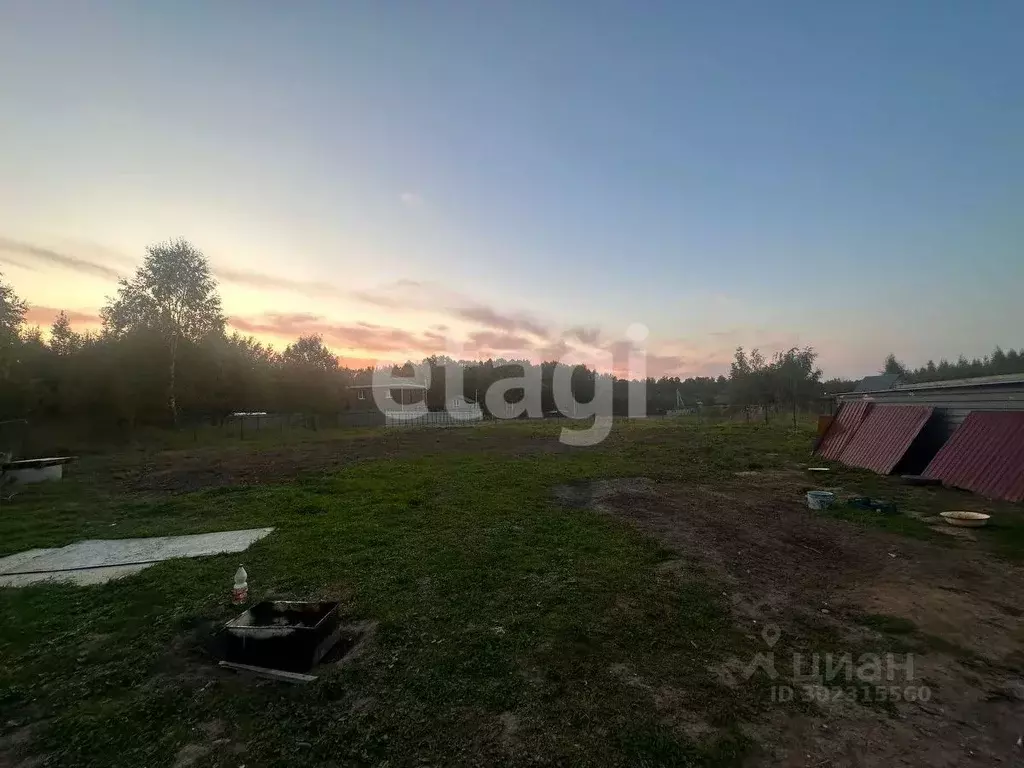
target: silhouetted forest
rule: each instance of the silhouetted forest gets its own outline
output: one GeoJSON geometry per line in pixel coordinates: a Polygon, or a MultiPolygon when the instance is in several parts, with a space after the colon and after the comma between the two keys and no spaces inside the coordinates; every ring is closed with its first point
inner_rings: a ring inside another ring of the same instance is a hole
{"type": "MultiPolygon", "coordinates": [[[[348,387],[371,382],[373,370],[343,368],[319,336],[303,336],[279,351],[250,337],[227,332],[217,287],[203,254],[186,241],[174,241],[151,246],[133,278],[119,281],[116,293],[101,311],[103,326],[99,333],[76,333],[66,313],[60,313],[47,334],[23,323],[27,307],[12,287],[0,281],[0,419],[26,417],[34,421],[88,422],[120,428],[147,425],[184,425],[217,421],[237,411],[309,414],[336,413],[368,405],[356,402],[348,387]]],[[[542,379],[541,407],[546,414],[556,410],[551,384],[557,364],[502,360],[463,361],[463,398],[485,405],[484,394],[494,382],[530,372],[542,379]]],[[[726,377],[670,378],[649,381],[648,406],[652,413],[675,407],[680,399],[690,404],[715,402],[727,389],[726,377]]],[[[571,369],[572,392],[581,403],[590,400],[599,380],[612,385],[617,412],[626,413],[628,383],[578,365],[571,369]]],[[[431,371],[427,401],[430,408],[442,408],[455,393],[445,393],[444,358],[425,359],[431,371]]],[[[512,388],[505,393],[508,403],[521,399],[523,390],[512,388]]],[[[395,375],[412,375],[412,365],[391,369],[395,375]]]]}
{"type": "MultiPolygon", "coordinates": [[[[340,368],[336,356],[318,336],[302,336],[280,351],[236,332],[228,335],[217,286],[204,255],[187,241],[178,240],[151,246],[133,278],[122,279],[101,313],[103,325],[99,333],[77,333],[63,311],[46,334],[23,323],[27,307],[10,285],[0,282],[0,419],[21,417],[43,421],[82,421],[115,427],[181,425],[217,421],[237,411],[307,414],[338,413],[356,407],[349,386],[370,382],[373,370],[340,368]]],[[[835,379],[822,383],[813,348],[781,351],[768,360],[757,350],[737,349],[729,376],[647,379],[647,414],[705,406],[759,406],[764,413],[815,407],[820,396],[850,390],[855,382],[835,379]]],[[[486,408],[484,394],[494,382],[529,372],[542,380],[541,409],[547,414],[557,411],[551,385],[558,363],[535,364],[521,360],[490,359],[485,361],[457,361],[464,371],[462,396],[486,408]]],[[[982,360],[934,363],[911,372],[890,356],[885,369],[898,369],[910,381],[1024,371],[1024,353],[997,351],[982,360]]],[[[579,402],[589,401],[600,381],[612,385],[615,414],[626,414],[629,382],[581,365],[571,370],[572,391],[579,402]]],[[[430,408],[441,409],[454,393],[446,393],[443,366],[452,360],[429,358],[432,374],[426,399],[430,408]]],[[[521,388],[505,391],[507,403],[522,398],[521,388]]],[[[410,363],[392,373],[410,375],[410,363]]]]}
{"type": "Polygon", "coordinates": [[[991,354],[980,358],[967,359],[962,354],[954,363],[942,358],[937,365],[933,360],[929,360],[925,365],[915,369],[910,368],[901,362],[892,354],[888,355],[883,364],[882,373],[899,374],[902,383],[918,383],[1007,374],[1024,374],[1024,347],[1020,351],[1012,349],[1005,351],[997,346],[991,354]]]}

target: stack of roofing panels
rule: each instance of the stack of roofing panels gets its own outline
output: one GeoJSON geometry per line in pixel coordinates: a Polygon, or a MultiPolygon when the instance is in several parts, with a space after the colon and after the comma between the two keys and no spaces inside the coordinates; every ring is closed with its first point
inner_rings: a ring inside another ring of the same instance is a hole
{"type": "Polygon", "coordinates": [[[890,474],[901,460],[935,410],[930,406],[874,404],[855,432],[848,440],[839,457],[840,462],[848,465],[872,470],[881,474],[890,474]]]}
{"type": "Polygon", "coordinates": [[[867,401],[853,401],[842,405],[822,439],[816,451],[817,454],[827,459],[838,460],[850,439],[857,430],[872,407],[872,403],[867,401]]]}
{"type": "Polygon", "coordinates": [[[931,417],[935,410],[929,406],[881,406],[877,403],[848,442],[839,461],[854,467],[861,467],[886,475],[892,472],[914,440],[931,417]]]}
{"type": "Polygon", "coordinates": [[[925,477],[941,480],[946,485],[962,488],[990,497],[1014,501],[1024,501],[1024,412],[973,411],[969,414],[961,425],[933,459],[923,473],[925,477]]]}

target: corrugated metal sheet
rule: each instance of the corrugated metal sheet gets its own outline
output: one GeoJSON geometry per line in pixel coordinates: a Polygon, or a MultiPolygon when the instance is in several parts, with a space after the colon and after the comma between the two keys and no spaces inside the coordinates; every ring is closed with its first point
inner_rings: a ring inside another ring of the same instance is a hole
{"type": "Polygon", "coordinates": [[[1024,412],[994,412],[976,411],[969,414],[960,427],[936,455],[923,473],[926,477],[942,480],[944,484],[969,490],[989,497],[1015,501],[1024,501],[1024,412]]]}
{"type": "Polygon", "coordinates": [[[816,453],[825,458],[833,460],[839,460],[841,454],[851,438],[860,426],[873,404],[867,401],[852,401],[842,405],[818,447],[816,453]]]}
{"type": "Polygon", "coordinates": [[[872,470],[881,474],[890,474],[907,451],[935,409],[929,406],[907,405],[885,405],[875,404],[847,444],[839,459],[844,464],[872,470]]]}

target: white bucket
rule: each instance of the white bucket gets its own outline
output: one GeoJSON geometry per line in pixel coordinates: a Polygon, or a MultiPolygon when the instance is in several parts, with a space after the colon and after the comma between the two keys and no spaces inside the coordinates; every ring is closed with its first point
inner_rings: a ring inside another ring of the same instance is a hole
{"type": "Polygon", "coordinates": [[[834,493],[826,491],[811,491],[806,494],[808,507],[813,510],[824,510],[831,506],[835,497],[834,493]]]}

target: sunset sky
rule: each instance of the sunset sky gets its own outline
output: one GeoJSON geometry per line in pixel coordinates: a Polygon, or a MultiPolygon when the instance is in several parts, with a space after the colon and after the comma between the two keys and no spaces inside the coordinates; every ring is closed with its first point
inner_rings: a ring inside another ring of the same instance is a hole
{"type": "Polygon", "coordinates": [[[596,2],[124,2],[0,2],[0,272],[32,306],[29,321],[46,326],[59,308],[85,328],[151,243],[182,235],[206,253],[218,278],[230,326],[281,346],[303,333],[318,332],[347,363],[414,358],[463,348],[465,356],[547,357],[615,346],[634,322],[648,326],[653,374],[724,374],[737,344],[770,352],[794,345],[816,346],[826,377],[872,374],[890,350],[910,364],[1024,344],[1024,63],[1022,2],[596,2]]]}

